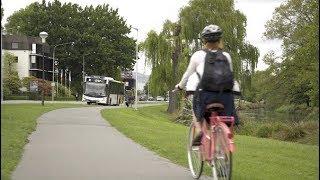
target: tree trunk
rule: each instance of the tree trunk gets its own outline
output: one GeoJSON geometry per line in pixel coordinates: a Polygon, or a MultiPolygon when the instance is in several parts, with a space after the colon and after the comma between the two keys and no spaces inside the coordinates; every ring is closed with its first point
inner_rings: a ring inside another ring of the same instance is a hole
{"type": "MultiPolygon", "coordinates": [[[[174,89],[175,85],[176,82],[177,84],[177,78],[178,64],[178,60],[180,53],[178,48],[181,46],[177,45],[179,46],[176,45],[175,51],[173,55],[173,64],[172,68],[173,72],[173,82],[172,89],[174,89]]],[[[169,105],[167,111],[169,113],[173,113],[178,109],[177,92],[172,92],[170,89],[169,94],[169,105]]]]}
{"type": "Polygon", "coordinates": [[[169,105],[167,111],[167,112],[171,114],[175,112],[178,108],[177,96],[176,92],[172,92],[170,89],[169,94],[169,105]]]}
{"type": "Polygon", "coordinates": [[[175,85],[175,83],[177,83],[178,64],[178,60],[180,56],[181,52],[181,48],[179,35],[181,31],[181,27],[178,25],[176,28],[176,30],[174,35],[176,36],[175,41],[175,47],[174,51],[172,55],[172,63],[173,79],[173,83],[171,87],[172,87],[170,91],[169,92],[169,105],[167,111],[169,113],[175,113],[178,108],[177,92],[172,92],[171,90],[174,89],[175,85]]]}

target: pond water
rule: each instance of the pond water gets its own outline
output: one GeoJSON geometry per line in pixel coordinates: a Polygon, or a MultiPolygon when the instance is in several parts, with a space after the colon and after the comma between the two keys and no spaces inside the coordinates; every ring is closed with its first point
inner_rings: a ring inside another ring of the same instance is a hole
{"type": "Polygon", "coordinates": [[[256,120],[262,122],[267,122],[265,121],[274,122],[278,121],[283,122],[299,122],[303,120],[309,114],[306,112],[289,112],[281,113],[270,110],[267,110],[263,108],[257,108],[259,109],[240,110],[239,113],[256,120]]]}

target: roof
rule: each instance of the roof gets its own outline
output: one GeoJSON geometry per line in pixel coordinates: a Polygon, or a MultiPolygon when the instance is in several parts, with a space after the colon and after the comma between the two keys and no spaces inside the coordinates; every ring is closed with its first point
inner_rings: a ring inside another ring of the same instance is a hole
{"type": "MultiPolygon", "coordinates": [[[[42,45],[41,38],[39,37],[32,37],[20,34],[16,34],[12,35],[13,34],[8,34],[4,35],[3,33],[2,38],[2,48],[6,50],[31,50],[32,48],[32,44],[37,44],[42,45]],[[12,49],[12,48],[11,44],[13,43],[15,42],[19,43],[19,45],[17,49],[12,49]]],[[[48,43],[45,43],[45,50],[47,53],[50,49],[50,47],[48,43]]]]}

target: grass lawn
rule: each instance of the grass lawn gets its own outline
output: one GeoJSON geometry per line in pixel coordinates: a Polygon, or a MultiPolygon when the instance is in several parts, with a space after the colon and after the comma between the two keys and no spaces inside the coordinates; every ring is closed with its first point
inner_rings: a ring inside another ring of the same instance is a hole
{"type": "MultiPolygon", "coordinates": [[[[233,160],[233,179],[238,180],[251,180],[255,179],[276,180],[274,179],[285,180],[318,179],[318,157],[319,147],[315,146],[299,144],[267,139],[236,135],[235,137],[236,149],[233,160]]],[[[186,142],[188,128],[182,125],[170,122],[170,117],[165,112],[167,106],[153,106],[141,108],[137,111],[131,109],[111,109],[102,111],[102,116],[121,132],[138,143],[177,164],[187,167],[186,142]]]]}
{"type": "Polygon", "coordinates": [[[21,157],[23,152],[23,148],[27,142],[27,136],[35,130],[36,126],[36,119],[41,115],[46,112],[56,109],[60,108],[75,107],[83,106],[84,105],[66,104],[45,104],[45,106],[41,106],[41,104],[2,104],[1,107],[1,179],[9,179],[12,172],[15,168],[19,161],[21,157]]]}

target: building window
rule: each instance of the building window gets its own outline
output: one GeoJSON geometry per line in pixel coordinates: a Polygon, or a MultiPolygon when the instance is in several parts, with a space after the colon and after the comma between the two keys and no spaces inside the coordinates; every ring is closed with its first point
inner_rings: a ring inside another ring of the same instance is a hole
{"type": "Polygon", "coordinates": [[[31,56],[31,62],[32,64],[36,63],[36,56],[31,56]]]}
{"type": "Polygon", "coordinates": [[[32,53],[36,54],[37,52],[37,45],[33,43],[32,46],[32,53]]]}
{"type": "Polygon", "coordinates": [[[17,42],[13,42],[12,45],[12,49],[18,49],[19,47],[19,43],[17,42]]]}

